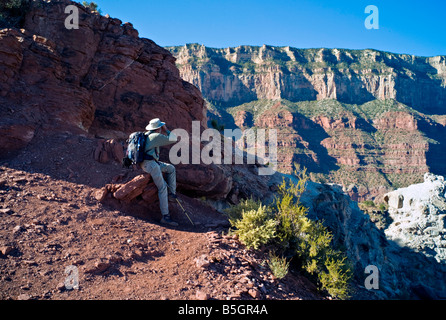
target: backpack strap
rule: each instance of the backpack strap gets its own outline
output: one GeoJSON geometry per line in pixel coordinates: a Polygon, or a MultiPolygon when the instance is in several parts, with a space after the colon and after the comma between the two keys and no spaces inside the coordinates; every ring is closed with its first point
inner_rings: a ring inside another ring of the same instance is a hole
{"type": "MultiPolygon", "coordinates": [[[[153,160],[157,161],[154,157],[150,155],[145,152],[144,153],[144,160],[153,160]]],[[[152,134],[156,132],[151,131],[147,131],[149,132],[146,132],[147,138],[152,134]]],[[[156,151],[156,147],[155,149],[155,153],[157,153],[156,151]]],[[[149,151],[152,150],[151,148],[149,151]]]]}

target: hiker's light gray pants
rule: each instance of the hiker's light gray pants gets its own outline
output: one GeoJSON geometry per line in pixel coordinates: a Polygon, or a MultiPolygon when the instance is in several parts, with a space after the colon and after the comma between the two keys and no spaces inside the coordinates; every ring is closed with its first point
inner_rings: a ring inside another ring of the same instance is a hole
{"type": "Polygon", "coordinates": [[[171,193],[176,194],[176,174],[175,167],[171,164],[161,162],[157,162],[153,160],[146,160],[141,164],[141,168],[146,172],[150,174],[154,182],[158,189],[158,193],[160,205],[160,209],[163,216],[167,215],[169,214],[168,201],[168,191],[170,190],[171,193]],[[167,173],[167,184],[163,177],[163,173],[167,173]]]}

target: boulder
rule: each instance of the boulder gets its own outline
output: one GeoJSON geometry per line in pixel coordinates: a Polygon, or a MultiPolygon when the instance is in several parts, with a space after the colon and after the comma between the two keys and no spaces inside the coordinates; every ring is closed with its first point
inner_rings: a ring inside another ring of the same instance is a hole
{"type": "Polygon", "coordinates": [[[154,183],[153,182],[148,184],[147,184],[145,188],[144,188],[141,196],[144,201],[149,204],[154,203],[157,199],[158,201],[158,189],[154,183]]]}
{"type": "Polygon", "coordinates": [[[6,256],[13,251],[14,251],[14,247],[13,246],[5,245],[6,246],[1,246],[0,249],[0,254],[4,256],[6,256]]]}
{"type": "Polygon", "coordinates": [[[209,300],[210,296],[209,294],[203,291],[199,291],[201,290],[197,291],[195,296],[197,300],[209,300]]]}
{"type": "Polygon", "coordinates": [[[101,163],[107,163],[111,161],[115,161],[116,162],[121,163],[124,156],[124,151],[123,147],[121,143],[114,139],[110,139],[106,140],[104,139],[100,139],[96,148],[94,152],[94,156],[95,160],[101,163]]]}
{"type": "Polygon", "coordinates": [[[142,194],[147,185],[151,179],[151,176],[148,174],[141,174],[134,178],[130,181],[120,187],[113,193],[113,197],[117,199],[125,202],[129,202],[138,196],[142,194]]]}
{"type": "Polygon", "coordinates": [[[446,263],[446,200],[445,196],[446,184],[443,176],[438,176],[427,172],[424,176],[424,182],[412,185],[406,188],[401,188],[386,194],[383,198],[389,206],[389,214],[393,221],[385,231],[388,238],[404,246],[408,247],[429,257],[435,258],[439,263],[446,263]]]}
{"type": "Polygon", "coordinates": [[[108,194],[109,193],[107,188],[105,187],[103,187],[95,191],[93,195],[96,200],[100,202],[103,202],[108,194]]]}

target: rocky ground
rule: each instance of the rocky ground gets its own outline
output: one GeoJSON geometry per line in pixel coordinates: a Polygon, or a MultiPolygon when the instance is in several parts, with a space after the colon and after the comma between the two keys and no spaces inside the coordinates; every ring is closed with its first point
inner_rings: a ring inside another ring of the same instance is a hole
{"type": "Polygon", "coordinates": [[[158,224],[159,212],[131,212],[131,208],[121,208],[101,203],[93,196],[100,188],[117,176],[128,174],[117,163],[101,164],[95,161],[93,156],[97,140],[91,137],[60,133],[56,133],[44,139],[36,138],[36,142],[15,157],[0,163],[0,299],[47,299],[66,300],[77,299],[310,299],[325,299],[304,276],[291,273],[281,281],[274,278],[265,262],[265,256],[246,250],[233,236],[227,235],[228,227],[214,222],[224,219],[203,202],[179,195],[197,226],[193,227],[182,214],[179,208],[172,206],[172,216],[182,223],[175,229],[158,224]],[[66,269],[73,265],[79,274],[79,289],[67,290],[65,283],[67,278],[66,269]]]}

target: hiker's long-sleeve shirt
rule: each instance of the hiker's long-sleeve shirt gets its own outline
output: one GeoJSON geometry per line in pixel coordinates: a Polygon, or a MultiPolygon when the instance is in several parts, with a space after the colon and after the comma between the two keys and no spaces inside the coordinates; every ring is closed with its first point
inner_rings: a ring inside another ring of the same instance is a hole
{"type": "Polygon", "coordinates": [[[160,147],[176,143],[177,141],[177,136],[173,133],[168,130],[166,130],[167,136],[163,134],[159,133],[150,133],[146,141],[145,152],[149,155],[153,157],[154,159],[159,160],[160,147]]]}

